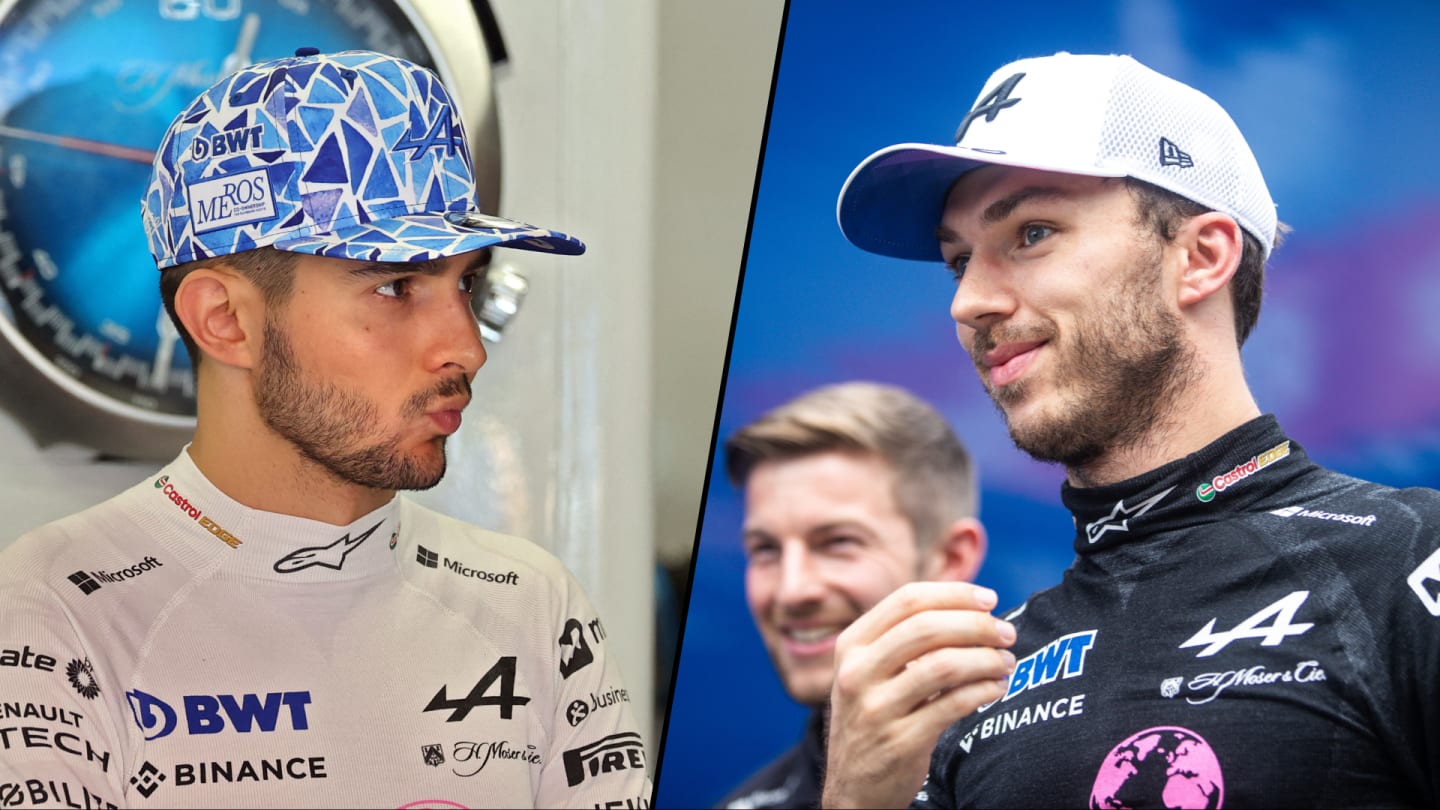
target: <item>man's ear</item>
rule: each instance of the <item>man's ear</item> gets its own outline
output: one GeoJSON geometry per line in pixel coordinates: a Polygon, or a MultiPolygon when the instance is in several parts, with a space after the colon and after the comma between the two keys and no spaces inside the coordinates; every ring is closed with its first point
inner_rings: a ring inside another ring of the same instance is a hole
{"type": "Polygon", "coordinates": [[[1182,309],[1204,302],[1227,285],[1237,269],[1243,250],[1243,237],[1240,227],[1233,218],[1218,212],[1209,212],[1188,219],[1181,228],[1173,244],[1180,249],[1181,265],[1178,280],[1177,302],[1182,309]]]}
{"type": "Polygon", "coordinates": [[[240,274],[223,265],[196,268],[188,274],[177,289],[174,302],[177,315],[203,354],[223,365],[242,368],[252,368],[260,361],[260,327],[264,320],[263,302],[257,288],[240,274]]]}
{"type": "Polygon", "coordinates": [[[928,550],[926,563],[923,569],[924,578],[928,580],[945,581],[973,581],[981,566],[987,549],[986,530],[977,518],[967,517],[951,522],[928,550]]]}

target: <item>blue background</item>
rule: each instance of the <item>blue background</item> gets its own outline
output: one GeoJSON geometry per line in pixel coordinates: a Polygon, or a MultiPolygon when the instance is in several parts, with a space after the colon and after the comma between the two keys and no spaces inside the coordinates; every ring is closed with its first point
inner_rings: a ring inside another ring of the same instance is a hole
{"type": "MultiPolygon", "coordinates": [[[[719,423],[721,439],[762,412],[812,387],[850,378],[900,383],[938,406],[972,449],[981,469],[982,513],[992,544],[978,581],[999,591],[1002,608],[1058,581],[1071,558],[1072,522],[1057,500],[1062,472],[1016,452],[957,343],[947,309],[953,285],[942,266],[874,257],[845,243],[834,221],[835,198],[847,174],[871,151],[900,141],[948,142],[990,73],[1011,59],[1057,52],[1123,52],[1218,99],[1246,134],[1292,236],[1272,257],[1265,307],[1242,356],[1257,400],[1323,465],[1396,486],[1440,484],[1440,93],[1440,5],[1433,2],[1173,2],[1169,0],[997,3],[792,0],[789,11],[719,423]]],[[[713,461],[684,638],[658,783],[657,807],[707,806],[798,738],[806,712],[783,695],[744,604],[740,496],[713,461]]]]}

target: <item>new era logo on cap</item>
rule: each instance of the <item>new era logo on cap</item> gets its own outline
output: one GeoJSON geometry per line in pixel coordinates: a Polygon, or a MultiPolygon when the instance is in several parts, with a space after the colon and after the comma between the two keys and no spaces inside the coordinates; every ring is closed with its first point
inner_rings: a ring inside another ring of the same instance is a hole
{"type": "Polygon", "coordinates": [[[141,207],[151,252],[159,268],[270,245],[280,249],[341,258],[395,262],[429,260],[496,245],[569,254],[584,252],[583,242],[561,233],[481,213],[477,208],[475,180],[461,120],[446,89],[433,73],[408,61],[368,51],[347,51],[326,56],[304,48],[296,56],[257,64],[231,74],[201,95],[173,121],[156,155],[150,186],[141,207]]]}
{"type": "Polygon", "coordinates": [[[1177,166],[1183,168],[1191,168],[1194,164],[1190,155],[1182,150],[1174,143],[1167,138],[1161,137],[1159,142],[1160,150],[1160,165],[1165,166],[1177,166]]]}

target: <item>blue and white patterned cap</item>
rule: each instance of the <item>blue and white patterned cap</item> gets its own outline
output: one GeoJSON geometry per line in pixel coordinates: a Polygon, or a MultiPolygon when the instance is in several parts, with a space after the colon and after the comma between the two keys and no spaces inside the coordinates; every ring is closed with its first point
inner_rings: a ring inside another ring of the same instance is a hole
{"type": "Polygon", "coordinates": [[[584,243],[568,235],[481,213],[460,114],[435,74],[406,60],[362,50],[323,55],[302,47],[296,56],[260,63],[231,74],[202,94],[171,123],[157,154],[141,211],[151,252],[158,268],[265,246],[323,256],[371,261],[414,262],[449,256],[495,245],[571,255],[584,252],[584,243]]]}

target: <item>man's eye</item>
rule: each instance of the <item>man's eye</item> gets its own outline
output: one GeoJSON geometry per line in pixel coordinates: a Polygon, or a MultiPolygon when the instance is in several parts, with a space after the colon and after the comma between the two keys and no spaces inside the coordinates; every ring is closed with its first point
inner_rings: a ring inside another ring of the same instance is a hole
{"type": "Polygon", "coordinates": [[[1022,243],[1026,246],[1032,246],[1045,238],[1055,231],[1049,226],[1038,224],[1027,224],[1022,228],[1021,237],[1022,243]]]}
{"type": "Polygon", "coordinates": [[[410,281],[408,278],[399,278],[376,287],[375,292],[383,296],[397,298],[403,298],[408,292],[410,281]]]}
{"type": "Polygon", "coordinates": [[[462,275],[459,280],[459,289],[463,292],[469,295],[474,295],[479,291],[481,282],[481,274],[477,272],[462,275]]]}
{"type": "Polygon", "coordinates": [[[969,259],[969,255],[963,255],[952,259],[947,265],[953,280],[958,283],[963,277],[967,268],[969,259]]]}
{"type": "Polygon", "coordinates": [[[778,554],[779,549],[777,545],[773,543],[763,542],[749,544],[745,549],[745,553],[748,559],[755,560],[767,560],[775,558],[778,554]]]}

